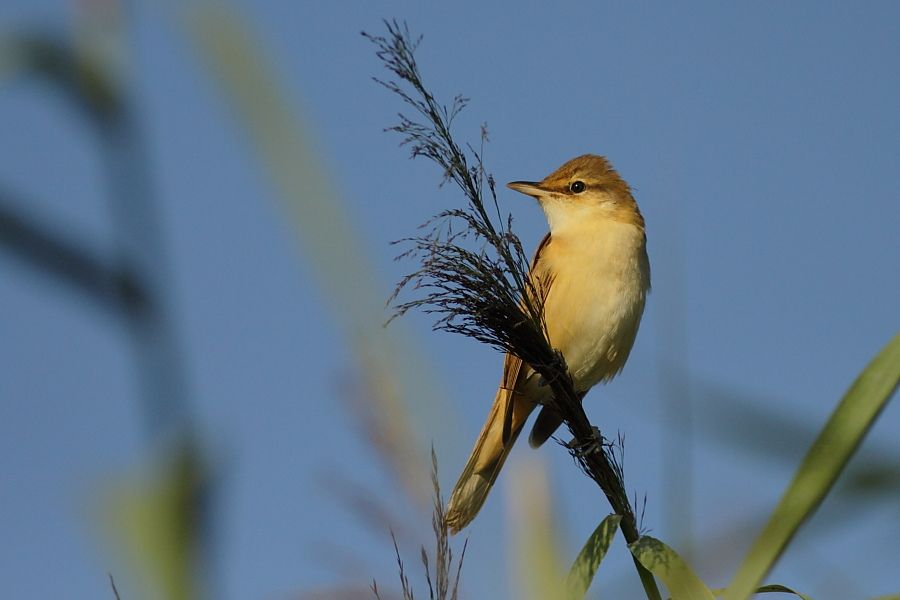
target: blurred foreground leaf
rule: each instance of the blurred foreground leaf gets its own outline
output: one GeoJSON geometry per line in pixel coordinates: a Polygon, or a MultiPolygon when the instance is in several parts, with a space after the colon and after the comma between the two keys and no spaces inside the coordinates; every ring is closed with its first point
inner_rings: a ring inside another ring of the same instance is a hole
{"type": "Polygon", "coordinates": [[[123,546],[127,557],[148,593],[144,596],[181,600],[193,600],[200,597],[201,584],[198,560],[203,534],[205,498],[210,478],[194,444],[182,443],[146,472],[135,476],[114,489],[104,503],[104,525],[110,532],[112,537],[123,546]]]}
{"type": "Polygon", "coordinates": [[[426,375],[420,354],[403,347],[393,327],[390,332],[381,326],[387,320],[384,305],[387,293],[382,291],[359,235],[319,155],[297,109],[287,97],[278,78],[245,20],[221,3],[199,3],[191,7],[186,20],[188,33],[217,79],[255,147],[288,212],[300,242],[318,277],[318,282],[337,322],[342,326],[366,376],[367,399],[360,419],[371,441],[414,499],[425,507],[430,490],[422,458],[427,455],[409,418],[413,412],[405,398],[426,388],[429,392],[416,398],[418,404],[435,401],[434,379],[426,375]]]}
{"type": "Polygon", "coordinates": [[[35,32],[0,36],[0,85],[19,76],[43,78],[73,99],[78,107],[84,109],[87,114],[101,122],[116,115],[121,108],[122,100],[120,87],[116,79],[92,57],[80,56],[70,44],[56,36],[35,32]]]}
{"type": "Polygon", "coordinates": [[[511,471],[509,492],[507,498],[511,506],[508,512],[512,517],[513,547],[515,551],[516,575],[519,597],[525,600],[566,600],[566,595],[564,586],[565,572],[556,532],[558,527],[554,520],[545,464],[534,457],[511,471]]]}
{"type": "Polygon", "coordinates": [[[632,554],[641,564],[655,576],[661,579],[666,586],[673,600],[714,600],[714,595],[699,578],[682,558],[672,549],[658,539],[648,536],[642,536],[638,541],[629,545],[632,554]]]}
{"type": "Polygon", "coordinates": [[[802,523],[809,518],[830,490],[849,459],[854,453],[871,426],[900,383],[900,334],[897,334],[887,345],[866,367],[843,398],[809,451],[790,485],[763,530],[758,536],[724,595],[725,600],[743,600],[749,597],[776,562],[802,523]]]}
{"type": "Polygon", "coordinates": [[[612,514],[605,517],[588,539],[571,567],[566,581],[569,598],[573,600],[584,598],[602,561],[606,554],[617,531],[622,517],[618,515],[612,514]]]}

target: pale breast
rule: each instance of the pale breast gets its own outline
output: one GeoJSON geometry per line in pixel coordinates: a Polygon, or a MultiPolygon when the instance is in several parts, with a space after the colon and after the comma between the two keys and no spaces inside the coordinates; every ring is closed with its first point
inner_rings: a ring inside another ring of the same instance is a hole
{"type": "Polygon", "coordinates": [[[636,336],[650,283],[649,268],[643,232],[632,224],[612,222],[567,236],[559,236],[554,232],[552,241],[539,259],[553,278],[545,303],[545,315],[551,344],[563,353],[579,390],[585,390],[601,381],[612,377],[623,368],[636,336]]]}

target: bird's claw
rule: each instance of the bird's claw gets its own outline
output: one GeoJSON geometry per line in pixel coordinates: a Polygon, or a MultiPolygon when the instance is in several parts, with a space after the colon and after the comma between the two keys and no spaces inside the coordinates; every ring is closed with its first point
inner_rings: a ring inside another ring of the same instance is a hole
{"type": "Polygon", "coordinates": [[[564,445],[576,455],[585,456],[601,451],[604,444],[604,440],[598,427],[592,425],[592,433],[590,439],[585,441],[581,441],[575,438],[564,445]]]}

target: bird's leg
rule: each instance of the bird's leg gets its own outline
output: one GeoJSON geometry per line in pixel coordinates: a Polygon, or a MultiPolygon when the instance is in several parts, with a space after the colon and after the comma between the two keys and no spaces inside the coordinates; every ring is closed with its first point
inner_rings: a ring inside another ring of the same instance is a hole
{"type": "Polygon", "coordinates": [[[575,438],[564,444],[570,450],[575,454],[583,457],[601,451],[604,444],[604,439],[598,427],[592,425],[592,434],[588,440],[582,441],[575,438]]]}

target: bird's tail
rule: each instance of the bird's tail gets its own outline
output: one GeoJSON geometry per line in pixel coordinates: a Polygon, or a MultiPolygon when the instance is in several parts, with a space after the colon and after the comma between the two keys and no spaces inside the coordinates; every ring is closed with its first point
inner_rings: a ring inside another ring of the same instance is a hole
{"type": "Polygon", "coordinates": [[[498,392],[486,421],[464,468],[451,494],[446,511],[446,522],[451,532],[456,533],[468,525],[475,517],[481,508],[524,424],[535,405],[520,394],[501,388],[498,392]]]}

